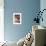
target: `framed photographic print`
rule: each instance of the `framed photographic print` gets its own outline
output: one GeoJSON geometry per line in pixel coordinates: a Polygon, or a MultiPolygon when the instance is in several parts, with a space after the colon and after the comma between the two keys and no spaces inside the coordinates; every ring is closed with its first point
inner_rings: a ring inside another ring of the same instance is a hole
{"type": "Polygon", "coordinates": [[[13,24],[22,24],[22,13],[13,13],[13,24]]]}

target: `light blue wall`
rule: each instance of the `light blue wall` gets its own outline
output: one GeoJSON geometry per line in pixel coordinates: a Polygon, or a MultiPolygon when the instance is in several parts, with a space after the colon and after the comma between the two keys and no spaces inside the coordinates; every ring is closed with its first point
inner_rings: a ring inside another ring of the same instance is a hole
{"type": "MultiPolygon", "coordinates": [[[[41,25],[46,27],[46,11],[44,11],[42,16],[43,18],[43,23],[41,20],[40,25],[41,25]]],[[[46,0],[41,0],[40,3],[40,10],[43,11],[41,10],[46,9],[46,0]]]]}
{"type": "Polygon", "coordinates": [[[5,25],[4,29],[5,33],[4,32],[5,38],[5,40],[12,41],[17,41],[21,38],[25,36],[30,30],[31,32],[32,24],[34,22],[32,22],[34,18],[35,17],[36,17],[35,11],[36,13],[37,9],[39,12],[40,6],[40,1],[38,0],[5,0],[4,3],[4,27],[5,25]],[[13,12],[21,12],[22,14],[22,24],[20,25],[14,25],[13,22],[13,12]]]}

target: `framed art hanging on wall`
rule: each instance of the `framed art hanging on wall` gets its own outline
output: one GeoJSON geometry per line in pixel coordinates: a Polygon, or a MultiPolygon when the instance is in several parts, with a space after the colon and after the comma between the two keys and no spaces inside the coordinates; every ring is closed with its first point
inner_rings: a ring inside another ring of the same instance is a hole
{"type": "Polygon", "coordinates": [[[13,24],[22,24],[22,13],[13,13],[13,24]]]}

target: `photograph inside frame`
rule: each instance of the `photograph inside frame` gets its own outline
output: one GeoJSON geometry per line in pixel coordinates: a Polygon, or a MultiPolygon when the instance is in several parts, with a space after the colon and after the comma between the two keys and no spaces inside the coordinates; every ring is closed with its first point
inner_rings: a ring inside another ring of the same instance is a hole
{"type": "Polygon", "coordinates": [[[22,13],[13,13],[13,24],[21,24],[21,23],[22,17],[21,19],[22,13]]]}

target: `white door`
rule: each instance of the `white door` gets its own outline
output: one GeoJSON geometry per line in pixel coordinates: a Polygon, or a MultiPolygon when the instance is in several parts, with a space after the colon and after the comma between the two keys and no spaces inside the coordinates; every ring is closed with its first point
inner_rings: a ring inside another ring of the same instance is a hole
{"type": "Polygon", "coordinates": [[[3,42],[4,40],[4,0],[0,0],[0,42],[3,42]]]}

